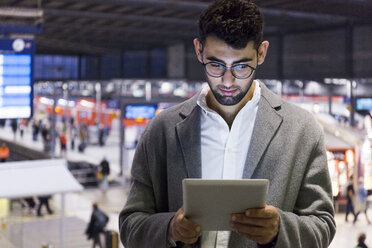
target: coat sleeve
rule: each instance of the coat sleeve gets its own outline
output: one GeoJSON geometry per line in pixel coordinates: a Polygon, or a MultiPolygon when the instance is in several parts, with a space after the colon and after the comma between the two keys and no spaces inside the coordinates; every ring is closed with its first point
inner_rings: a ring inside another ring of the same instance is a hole
{"type": "Polygon", "coordinates": [[[123,244],[127,248],[167,247],[168,235],[168,226],[170,221],[175,214],[171,212],[159,212],[157,208],[154,190],[150,175],[148,162],[145,145],[147,137],[146,133],[144,133],[141,140],[138,145],[133,162],[132,169],[133,182],[125,205],[119,216],[119,221],[120,237],[123,244]]]}
{"type": "Polygon", "coordinates": [[[93,213],[90,218],[90,220],[86,229],[85,234],[86,234],[88,239],[91,239],[92,238],[93,228],[93,213]]]}
{"type": "Polygon", "coordinates": [[[324,146],[323,135],[321,134],[311,154],[296,202],[293,212],[288,212],[278,209],[280,217],[279,232],[277,241],[275,247],[320,248],[328,247],[334,237],[336,229],[336,225],[334,219],[334,210],[332,196],[332,191],[327,162],[326,151],[324,146]]]}

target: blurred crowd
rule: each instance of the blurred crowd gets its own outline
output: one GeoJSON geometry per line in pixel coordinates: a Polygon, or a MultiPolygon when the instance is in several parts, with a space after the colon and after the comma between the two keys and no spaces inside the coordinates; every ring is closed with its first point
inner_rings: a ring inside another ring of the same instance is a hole
{"type": "MultiPolygon", "coordinates": [[[[10,126],[13,133],[13,139],[15,142],[18,136],[22,140],[26,130],[30,130],[32,134],[32,140],[36,142],[40,138],[41,138],[45,152],[51,152],[52,147],[52,137],[56,138],[54,144],[58,144],[60,147],[60,156],[62,157],[66,155],[67,149],[73,150],[78,149],[79,152],[84,152],[87,146],[92,144],[102,146],[106,144],[110,131],[110,126],[101,124],[99,125],[89,126],[83,123],[76,124],[73,118],[67,120],[63,117],[60,121],[56,121],[54,132],[53,132],[51,123],[52,123],[51,119],[47,118],[41,119],[13,119],[9,120],[3,119],[0,120],[0,127],[4,128],[7,124],[10,126]]],[[[2,152],[0,147],[0,160],[2,160],[2,152]]]]}

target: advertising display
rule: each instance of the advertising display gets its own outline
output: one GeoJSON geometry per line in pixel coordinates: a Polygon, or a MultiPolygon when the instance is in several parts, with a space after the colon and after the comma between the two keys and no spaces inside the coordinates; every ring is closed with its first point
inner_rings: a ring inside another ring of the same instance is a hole
{"type": "Polygon", "coordinates": [[[353,149],[327,149],[328,166],[330,174],[332,185],[333,197],[346,198],[346,190],[348,181],[348,177],[353,173],[355,162],[355,153],[353,149]]]}
{"type": "Polygon", "coordinates": [[[151,119],[156,116],[155,115],[157,108],[157,106],[155,105],[127,105],[125,108],[125,118],[128,119],[151,119]]]}
{"type": "Polygon", "coordinates": [[[33,83],[32,70],[32,65],[34,50],[34,44],[33,40],[15,39],[0,39],[0,119],[23,118],[30,118],[32,114],[32,87],[33,83]]]}
{"type": "Polygon", "coordinates": [[[360,111],[363,110],[372,111],[372,98],[359,98],[357,99],[356,100],[356,109],[360,111]]]}

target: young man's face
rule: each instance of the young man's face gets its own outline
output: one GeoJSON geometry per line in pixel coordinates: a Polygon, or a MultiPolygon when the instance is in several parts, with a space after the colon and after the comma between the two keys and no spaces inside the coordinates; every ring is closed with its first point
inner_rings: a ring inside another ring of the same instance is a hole
{"type": "Polygon", "coordinates": [[[222,105],[229,106],[235,105],[241,102],[247,94],[251,86],[255,76],[255,71],[247,78],[243,79],[239,79],[233,76],[230,67],[236,65],[240,65],[244,66],[247,65],[254,68],[263,63],[269,43],[265,40],[261,45],[258,51],[254,48],[254,41],[249,42],[245,48],[241,49],[237,49],[233,48],[223,41],[213,36],[208,36],[204,45],[204,47],[197,38],[194,40],[194,44],[197,56],[201,63],[217,62],[228,67],[222,77],[213,77],[207,73],[206,74],[207,80],[213,94],[218,103],[222,105]]]}

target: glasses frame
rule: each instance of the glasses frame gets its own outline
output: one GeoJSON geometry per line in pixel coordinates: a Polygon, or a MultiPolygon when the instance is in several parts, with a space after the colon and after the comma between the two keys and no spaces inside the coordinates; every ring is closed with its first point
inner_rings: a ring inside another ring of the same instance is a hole
{"type": "Polygon", "coordinates": [[[243,63],[233,65],[231,66],[227,66],[221,62],[211,61],[206,63],[202,62],[203,67],[206,73],[210,76],[215,78],[219,78],[223,76],[226,72],[226,71],[228,67],[231,71],[231,74],[237,79],[246,79],[252,76],[253,72],[258,68],[255,68],[247,64],[241,64],[243,63]],[[223,73],[219,76],[212,75],[207,71],[206,66],[209,64],[213,64],[211,63],[218,64],[219,64],[223,66],[224,68],[223,73]],[[250,74],[248,76],[244,77],[237,77],[234,72],[234,67],[239,66],[239,65],[243,65],[248,66],[251,70],[250,74]]]}

